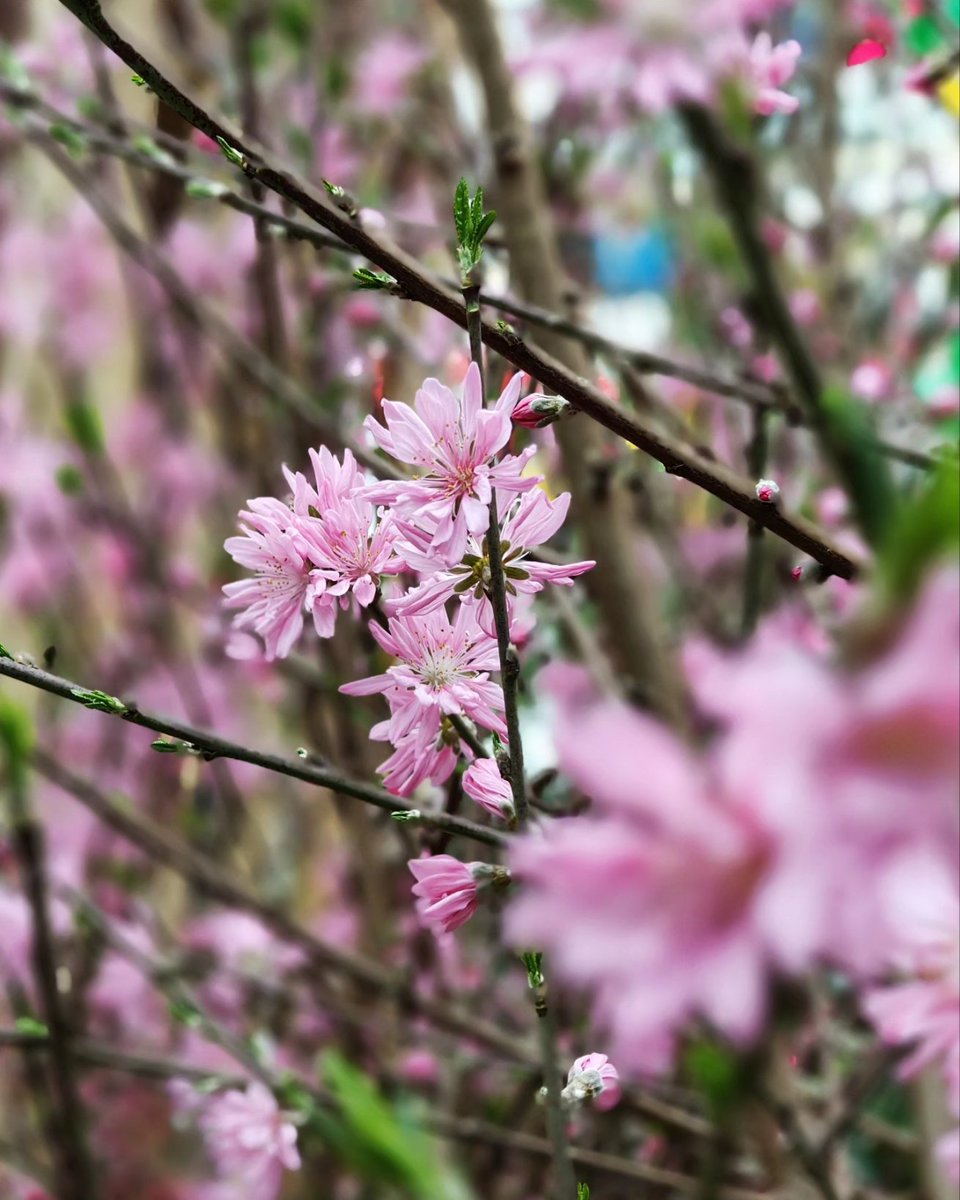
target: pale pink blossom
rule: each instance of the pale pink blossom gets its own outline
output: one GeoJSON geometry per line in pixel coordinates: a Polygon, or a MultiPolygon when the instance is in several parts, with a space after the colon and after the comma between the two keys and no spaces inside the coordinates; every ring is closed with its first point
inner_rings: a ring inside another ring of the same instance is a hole
{"type": "Polygon", "coordinates": [[[280,1190],[284,1171],[300,1168],[296,1128],[280,1109],[273,1095],[262,1083],[253,1082],[244,1091],[232,1090],[211,1096],[200,1115],[199,1122],[208,1149],[220,1174],[241,1186],[248,1200],[276,1200],[280,1190]]]}
{"type": "Polygon", "coordinates": [[[497,641],[481,628],[472,607],[459,606],[452,624],[441,609],[422,616],[389,618],[388,629],[372,623],[369,630],[382,649],[399,660],[384,673],[342,685],[339,691],[353,696],[387,693],[396,705],[391,721],[390,740],[395,741],[422,720],[442,715],[466,715],[484,727],[506,735],[501,715],[503,704],[501,687],[490,680],[488,672],[500,669],[497,641]]]}
{"type": "Polygon", "coordinates": [[[388,400],[381,402],[386,427],[369,416],[364,423],[377,445],[395,458],[416,468],[419,477],[410,481],[384,482],[370,486],[364,495],[377,502],[389,504],[396,515],[429,531],[432,546],[449,566],[463,558],[469,535],[481,536],[489,525],[489,507],[495,488],[519,493],[537,485],[535,479],[522,477],[522,468],[535,449],[530,447],[519,456],[506,456],[494,465],[493,458],[507,445],[512,429],[510,417],[519,395],[522,377],[519,373],[509,382],[493,409],[484,409],[479,370],[472,362],[464,380],[461,399],[437,380],[428,378],[417,392],[413,407],[388,400]]]}
{"type": "Polygon", "coordinates": [[[764,503],[771,504],[775,503],[780,492],[780,488],[776,481],[771,479],[759,479],[755,486],[755,492],[757,499],[764,503]]]}
{"type": "Polygon", "coordinates": [[[517,819],[512,789],[508,781],[503,778],[495,761],[489,757],[477,760],[466,769],[463,778],[463,791],[492,815],[509,823],[513,823],[517,819]]]}
{"type": "Polygon", "coordinates": [[[756,37],[749,50],[749,77],[754,93],[754,108],[762,115],[770,115],[774,113],[794,113],[799,106],[799,100],[782,90],[784,84],[788,82],[795,73],[797,61],[802,53],[801,45],[793,39],[774,46],[770,33],[762,30],[756,37]]]}
{"type": "MultiPolygon", "coordinates": [[[[530,557],[530,552],[550,539],[561,527],[569,509],[570,495],[565,492],[552,501],[540,487],[514,498],[509,496],[499,502],[501,554],[508,597],[540,592],[547,583],[571,586],[574,578],[596,565],[592,560],[561,564],[552,564],[530,557]]],[[[431,612],[457,595],[462,600],[487,600],[484,607],[489,608],[490,570],[488,539],[469,536],[462,562],[448,570],[443,569],[443,561],[436,553],[427,535],[407,526],[404,531],[407,541],[400,552],[410,566],[428,578],[401,597],[388,602],[387,612],[403,615],[413,615],[431,612]]]]}
{"type": "Polygon", "coordinates": [[[410,860],[407,865],[417,881],[412,889],[416,902],[417,913],[422,924],[445,933],[450,933],[466,923],[475,913],[478,903],[478,882],[490,877],[493,868],[483,863],[464,863],[446,853],[423,858],[410,860]]]}
{"type": "Polygon", "coordinates": [[[287,656],[303,630],[303,611],[314,611],[316,600],[326,587],[325,581],[309,560],[307,545],[292,511],[280,501],[269,496],[248,500],[249,509],[240,512],[242,535],[226,539],[225,548],[238,564],[257,572],[256,577],[228,583],[223,588],[227,607],[242,609],[234,621],[238,628],[251,629],[263,638],[268,660],[287,656]]]}
{"type": "Polygon", "coordinates": [[[890,394],[893,383],[893,375],[889,366],[881,359],[868,359],[859,364],[850,375],[850,389],[853,394],[869,402],[874,402],[887,398],[890,394]]]}
{"type": "Polygon", "coordinates": [[[614,1107],[622,1097],[618,1071],[605,1054],[594,1052],[577,1058],[568,1071],[567,1085],[561,1094],[569,1103],[580,1103],[590,1099],[598,1110],[605,1111],[614,1107]]]}
{"type": "Polygon", "coordinates": [[[354,107],[360,112],[380,116],[392,116],[400,106],[409,88],[411,78],[423,65],[427,56],[423,45],[395,33],[389,33],[370,43],[360,55],[355,66],[352,93],[354,107]]]}

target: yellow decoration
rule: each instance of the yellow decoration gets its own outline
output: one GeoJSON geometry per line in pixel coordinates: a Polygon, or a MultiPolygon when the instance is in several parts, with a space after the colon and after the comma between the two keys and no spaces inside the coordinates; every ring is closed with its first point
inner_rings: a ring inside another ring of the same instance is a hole
{"type": "Polygon", "coordinates": [[[938,86],[937,93],[944,107],[955,116],[960,117],[960,72],[958,72],[938,86]]]}

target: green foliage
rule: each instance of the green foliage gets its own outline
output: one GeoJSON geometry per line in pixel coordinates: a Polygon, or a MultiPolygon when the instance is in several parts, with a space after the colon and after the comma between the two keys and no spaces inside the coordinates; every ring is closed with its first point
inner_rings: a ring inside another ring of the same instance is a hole
{"type": "Polygon", "coordinates": [[[590,1200],[591,1190],[588,1184],[581,1182],[577,1182],[577,1200],[590,1200]]]}
{"type": "Polygon", "coordinates": [[[955,454],[951,459],[942,461],[936,469],[923,479],[917,491],[901,506],[881,546],[878,561],[879,578],[891,599],[898,604],[909,602],[930,567],[939,561],[960,553],[960,471],[955,454]]]}
{"type": "Polygon", "coordinates": [[[216,140],[228,162],[243,169],[245,168],[247,160],[243,154],[232,146],[223,138],[218,135],[216,140]]]}
{"type": "Polygon", "coordinates": [[[12,653],[0,642],[0,658],[7,659],[13,661],[14,657],[12,653]]]}
{"type": "Polygon", "coordinates": [[[81,688],[75,688],[71,690],[71,695],[87,707],[100,712],[118,715],[122,715],[128,713],[128,707],[118,698],[101,691],[81,688]]]}
{"type": "Polygon", "coordinates": [[[496,218],[496,212],[485,212],[483,206],[483,189],[478,187],[472,199],[465,179],[461,177],[455,193],[453,211],[458,247],[458,257],[463,285],[469,284],[471,273],[482,257],[484,240],[496,218]]]}
{"type": "Polygon", "coordinates": [[[30,1036],[45,1037],[49,1036],[49,1030],[47,1026],[43,1021],[31,1016],[19,1016],[14,1022],[14,1027],[17,1032],[30,1036]]]}
{"type": "Polygon", "coordinates": [[[79,447],[88,454],[99,456],[104,452],[105,442],[102,423],[97,409],[83,400],[74,400],[65,405],[64,414],[69,434],[79,447]]]}
{"type": "Polygon", "coordinates": [[[179,997],[169,1001],[169,1009],[171,1017],[176,1023],[192,1029],[197,1029],[204,1023],[202,1014],[195,1004],[185,998],[179,997]]]}
{"type": "Polygon", "coordinates": [[[870,544],[875,547],[881,544],[888,532],[895,509],[896,499],[888,462],[875,448],[876,435],[868,417],[866,407],[838,388],[830,387],[825,390],[823,400],[826,438],[850,497],[859,527],[870,544]]]}
{"type": "Polygon", "coordinates": [[[50,136],[64,147],[72,157],[79,158],[86,152],[87,144],[85,137],[73,126],[65,122],[53,122],[49,127],[48,131],[50,136]]]}
{"type": "Polygon", "coordinates": [[[542,952],[522,952],[521,958],[527,971],[529,988],[538,988],[544,986],[544,977],[542,972],[543,956],[542,952]]]}
{"type": "Polygon", "coordinates": [[[354,271],[353,278],[359,290],[390,290],[396,287],[396,280],[386,273],[363,267],[354,271]]]}
{"type": "Polygon", "coordinates": [[[752,1073],[751,1064],[730,1047],[718,1041],[703,1038],[692,1043],[687,1047],[684,1057],[686,1071],[695,1087],[699,1090],[713,1119],[722,1124],[734,1113],[748,1093],[752,1073]]]}
{"type": "Polygon", "coordinates": [[[61,492],[69,496],[81,494],[85,485],[83,476],[79,469],[71,464],[65,464],[58,468],[55,474],[55,480],[61,492]]]}
{"type": "Polygon", "coordinates": [[[322,1138],[327,1147],[371,1184],[389,1187],[393,1192],[376,1194],[404,1196],[412,1200],[469,1200],[470,1194],[463,1183],[442,1160],[436,1141],[415,1124],[409,1111],[385,1097],[369,1077],[334,1052],[329,1052],[323,1059],[324,1081],[334,1101],[332,1112],[313,1105],[308,1129],[322,1138]]]}
{"type": "Polygon", "coordinates": [[[15,791],[24,789],[26,785],[29,759],[33,747],[34,735],[32,722],[27,712],[7,696],[0,693],[0,750],[5,761],[9,785],[15,791]]]}

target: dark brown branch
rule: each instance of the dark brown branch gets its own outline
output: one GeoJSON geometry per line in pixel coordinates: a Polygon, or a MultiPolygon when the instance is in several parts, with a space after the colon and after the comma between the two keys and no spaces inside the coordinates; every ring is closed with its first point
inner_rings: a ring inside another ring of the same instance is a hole
{"type": "MultiPolygon", "coordinates": [[[[175,720],[141,711],[134,702],[116,702],[105,712],[140,727],[164,735],[190,747],[205,759],[224,758],[247,763],[351,797],[390,813],[416,810],[410,802],[376,786],[352,779],[326,768],[251,749],[175,720]]],[[[0,658],[0,674],[62,698],[91,707],[90,698],[99,695],[73,682],[10,658],[0,658]]],[[[462,818],[438,814],[420,813],[419,822],[425,826],[466,837],[497,848],[506,845],[508,839],[502,834],[462,818]]]]}
{"type": "MultiPolygon", "coordinates": [[[[593,385],[498,323],[483,321],[483,341],[516,366],[567,399],[572,405],[662,463],[670,473],[682,476],[813,557],[827,572],[851,579],[860,565],[811,523],[756,501],[751,483],[704,460],[699,455],[642,424],[630,414],[614,405],[593,385]]],[[[427,276],[416,261],[387,240],[378,240],[288,172],[273,165],[261,151],[219,122],[176,86],[111,26],[97,0],[61,0],[104,44],[145,80],[161,99],[202,132],[215,139],[221,138],[244,158],[246,172],[395,279],[402,295],[427,305],[466,329],[466,309],[458,293],[427,276]]]]}

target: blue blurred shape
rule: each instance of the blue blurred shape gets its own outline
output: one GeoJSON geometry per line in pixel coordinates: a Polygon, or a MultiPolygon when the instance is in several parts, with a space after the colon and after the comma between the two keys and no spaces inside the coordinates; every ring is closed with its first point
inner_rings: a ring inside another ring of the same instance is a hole
{"type": "Polygon", "coordinates": [[[653,228],[644,230],[607,232],[596,235],[594,239],[594,264],[595,282],[604,293],[611,295],[628,295],[643,291],[665,293],[671,288],[675,272],[675,264],[672,246],[665,233],[653,228]]]}

